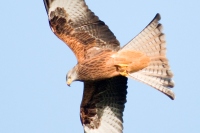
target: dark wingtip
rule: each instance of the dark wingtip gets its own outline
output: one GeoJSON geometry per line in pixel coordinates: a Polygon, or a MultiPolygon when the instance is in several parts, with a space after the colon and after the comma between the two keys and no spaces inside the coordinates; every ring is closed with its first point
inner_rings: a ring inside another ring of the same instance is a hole
{"type": "Polygon", "coordinates": [[[158,21],[161,20],[161,15],[158,13],[157,13],[154,19],[157,19],[158,21]]]}
{"type": "Polygon", "coordinates": [[[167,92],[163,92],[172,100],[176,99],[175,98],[175,93],[170,89],[169,88],[167,92]]]}
{"type": "Polygon", "coordinates": [[[43,0],[46,11],[48,13],[49,8],[50,4],[49,5],[49,0],[43,0]]]}

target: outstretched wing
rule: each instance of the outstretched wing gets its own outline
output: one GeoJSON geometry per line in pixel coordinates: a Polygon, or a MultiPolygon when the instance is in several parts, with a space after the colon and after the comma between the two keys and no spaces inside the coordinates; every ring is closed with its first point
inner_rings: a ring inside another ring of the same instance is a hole
{"type": "Polygon", "coordinates": [[[83,97],[81,105],[81,113],[80,117],[85,131],[87,133],[122,133],[123,127],[123,118],[122,118],[125,105],[126,101],[127,87],[127,78],[120,76],[105,80],[93,82],[85,82],[84,85],[84,90],[83,97]]]}
{"type": "Polygon", "coordinates": [[[109,29],[107,25],[96,16],[95,16],[93,12],[89,9],[84,0],[44,0],[44,2],[48,16],[51,29],[55,34],[69,46],[76,56],[78,61],[84,60],[87,56],[87,54],[94,54],[95,48],[91,53],[91,49],[88,53],[88,50],[94,47],[99,47],[103,49],[119,50],[120,46],[118,41],[114,35],[109,29]]]}

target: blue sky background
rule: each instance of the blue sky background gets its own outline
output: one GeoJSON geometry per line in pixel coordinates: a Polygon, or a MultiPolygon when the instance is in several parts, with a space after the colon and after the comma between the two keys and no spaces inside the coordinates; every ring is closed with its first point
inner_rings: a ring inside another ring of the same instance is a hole
{"type": "MultiPolygon", "coordinates": [[[[82,133],[83,131],[79,116],[79,107],[82,97],[83,85],[79,82],[74,82],[70,88],[65,84],[65,75],[76,63],[76,58],[67,46],[53,34],[48,25],[47,16],[42,0],[35,1],[20,0],[22,1],[0,1],[0,63],[0,133],[82,133]]],[[[164,31],[167,41],[167,55],[169,59],[172,70],[174,72],[175,88],[173,89],[176,94],[176,98],[173,102],[167,97],[154,89],[136,81],[130,79],[128,82],[128,91],[126,107],[124,113],[124,133],[200,133],[200,81],[199,77],[200,71],[200,25],[200,4],[199,0],[192,0],[188,1],[184,0],[162,0],[158,1],[140,0],[125,0],[121,1],[111,0],[86,0],[88,5],[109,27],[114,33],[120,42],[122,47],[136,35],[152,20],[156,13],[160,13],[162,18],[161,22],[164,26],[164,31]]]]}

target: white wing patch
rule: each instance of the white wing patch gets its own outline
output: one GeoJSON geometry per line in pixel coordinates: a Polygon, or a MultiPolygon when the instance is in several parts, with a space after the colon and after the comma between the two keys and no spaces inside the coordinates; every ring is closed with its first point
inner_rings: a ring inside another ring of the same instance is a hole
{"type": "Polygon", "coordinates": [[[122,133],[123,128],[122,123],[122,121],[116,117],[117,111],[117,109],[114,113],[113,110],[114,108],[108,106],[101,111],[99,109],[99,113],[100,113],[104,114],[101,116],[100,125],[98,128],[99,129],[91,129],[86,126],[84,126],[84,128],[86,132],[87,133],[122,133]]]}
{"type": "Polygon", "coordinates": [[[95,16],[93,12],[92,13],[90,9],[88,9],[88,7],[83,0],[54,0],[50,5],[50,7],[48,13],[49,19],[50,17],[51,12],[56,10],[56,8],[64,8],[67,14],[68,14],[68,19],[69,17],[72,21],[74,23],[82,25],[92,22],[95,22],[99,20],[97,16],[95,16]]]}

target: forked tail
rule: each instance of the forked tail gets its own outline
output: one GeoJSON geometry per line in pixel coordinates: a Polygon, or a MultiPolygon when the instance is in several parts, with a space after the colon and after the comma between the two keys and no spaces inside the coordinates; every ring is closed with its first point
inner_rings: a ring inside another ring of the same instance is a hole
{"type": "Polygon", "coordinates": [[[173,75],[170,69],[169,63],[166,57],[166,49],[165,36],[162,32],[162,25],[158,22],[161,18],[159,14],[157,14],[153,20],[147,25],[145,29],[144,29],[133,39],[120,50],[120,51],[129,50],[133,50],[142,52],[146,54],[151,60],[148,66],[145,68],[139,71],[129,74],[129,77],[147,84],[151,86],[160,91],[168,96],[172,99],[176,98],[175,97],[175,94],[173,92],[170,88],[174,88],[174,84],[172,80],[173,75]]]}

